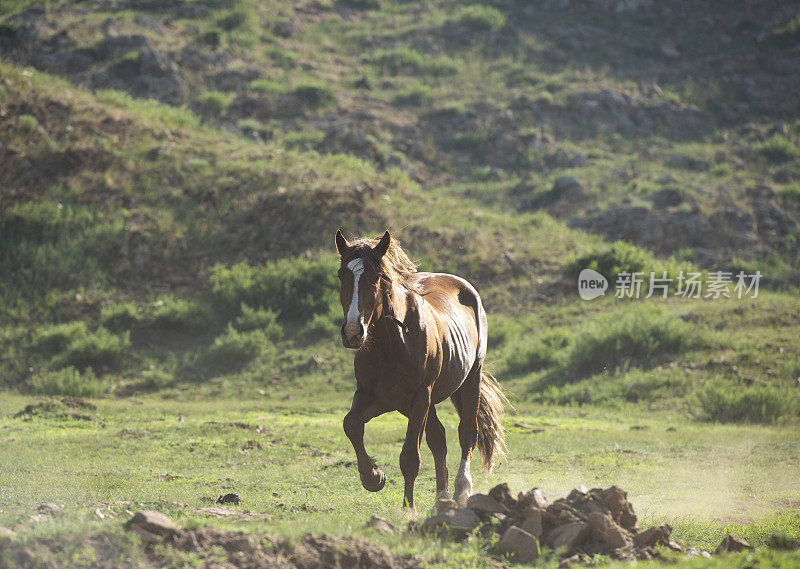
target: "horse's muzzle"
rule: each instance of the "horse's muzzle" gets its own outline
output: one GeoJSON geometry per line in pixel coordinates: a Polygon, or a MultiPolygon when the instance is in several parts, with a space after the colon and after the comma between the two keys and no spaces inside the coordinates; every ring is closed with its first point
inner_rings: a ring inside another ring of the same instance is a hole
{"type": "Polygon", "coordinates": [[[342,342],[344,347],[352,349],[357,349],[361,347],[365,341],[364,326],[359,323],[359,328],[358,333],[351,336],[347,334],[345,329],[346,325],[342,325],[341,332],[342,342]]]}

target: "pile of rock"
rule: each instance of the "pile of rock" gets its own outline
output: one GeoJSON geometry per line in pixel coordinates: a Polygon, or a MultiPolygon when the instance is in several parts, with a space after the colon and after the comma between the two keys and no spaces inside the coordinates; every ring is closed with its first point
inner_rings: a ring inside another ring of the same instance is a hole
{"type": "Polygon", "coordinates": [[[542,545],[557,551],[567,560],[578,563],[581,557],[602,554],[619,560],[651,559],[659,555],[658,545],[680,552],[683,548],[671,538],[672,528],[668,525],[656,526],[643,531],[637,524],[637,518],[624,490],[614,486],[606,489],[578,487],[568,495],[550,504],[539,487],[513,497],[507,484],[500,484],[485,494],[475,494],[468,499],[466,507],[461,508],[452,500],[438,500],[437,513],[427,518],[420,526],[426,531],[447,531],[457,538],[475,531],[487,538],[495,536],[499,539],[499,547],[515,561],[526,563],[538,557],[542,545]]]}

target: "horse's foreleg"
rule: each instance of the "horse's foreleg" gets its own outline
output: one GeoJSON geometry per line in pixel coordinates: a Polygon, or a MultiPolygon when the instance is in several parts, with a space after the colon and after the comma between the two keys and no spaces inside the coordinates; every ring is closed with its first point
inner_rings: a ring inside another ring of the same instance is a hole
{"type": "Polygon", "coordinates": [[[449,477],[446,462],[446,457],[447,451],[445,429],[441,422],[438,418],[435,407],[431,405],[429,411],[425,430],[427,443],[433,455],[436,473],[436,496],[437,500],[441,498],[450,498],[449,489],[449,477]]]}
{"type": "Polygon", "coordinates": [[[430,407],[430,388],[423,388],[414,395],[408,414],[408,426],[405,441],[400,456],[400,468],[404,478],[404,506],[415,509],[414,498],[414,484],[419,473],[421,464],[420,447],[430,407]]]}
{"type": "Polygon", "coordinates": [[[477,416],[480,397],[480,386],[481,374],[479,369],[477,374],[470,374],[460,389],[455,393],[460,398],[458,407],[460,416],[459,428],[459,440],[462,451],[462,457],[459,469],[455,479],[454,490],[454,500],[462,507],[466,507],[466,503],[472,491],[472,481],[470,473],[470,464],[471,456],[477,444],[478,428],[477,416]]]}
{"type": "Polygon", "coordinates": [[[358,389],[354,395],[350,410],[343,420],[343,427],[346,435],[351,442],[356,454],[358,468],[362,485],[367,491],[376,492],[384,487],[386,480],[385,475],[372,458],[367,453],[364,446],[364,425],[373,418],[387,411],[379,406],[372,396],[358,389]]]}

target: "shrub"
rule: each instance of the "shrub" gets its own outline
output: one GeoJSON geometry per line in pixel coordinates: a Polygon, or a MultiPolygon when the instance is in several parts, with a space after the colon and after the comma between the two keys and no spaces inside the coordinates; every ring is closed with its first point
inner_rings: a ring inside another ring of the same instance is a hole
{"type": "Polygon", "coordinates": [[[559,330],[553,330],[539,337],[527,339],[523,336],[517,336],[518,340],[512,347],[508,356],[505,361],[505,371],[510,374],[517,375],[533,372],[559,364],[563,359],[563,351],[570,341],[570,337],[566,332],[559,330]]]}
{"type": "Polygon", "coordinates": [[[217,26],[221,29],[230,32],[235,30],[250,29],[254,29],[257,25],[257,17],[253,11],[245,9],[234,10],[222,16],[217,19],[217,26]]]}
{"type": "Polygon", "coordinates": [[[655,261],[653,257],[643,250],[627,242],[617,241],[604,251],[593,251],[567,261],[564,271],[565,276],[571,280],[577,279],[581,271],[586,268],[594,270],[606,277],[612,286],[620,272],[625,272],[631,273],[643,271],[646,269],[655,270],[655,261]]]}
{"type": "Polygon", "coordinates": [[[329,87],[321,85],[309,84],[302,84],[294,88],[292,92],[303,104],[311,108],[320,108],[331,104],[336,101],[335,95],[329,87]]]}
{"type": "Polygon", "coordinates": [[[48,353],[54,355],[63,351],[71,344],[79,339],[85,338],[89,333],[85,322],[81,321],[77,321],[54,326],[38,334],[34,340],[33,346],[36,351],[43,353],[48,353]]]}
{"type": "Polygon", "coordinates": [[[20,126],[24,131],[31,132],[35,130],[38,126],[38,120],[33,116],[29,114],[23,114],[18,117],[18,121],[20,126]]]}
{"type": "Polygon", "coordinates": [[[241,304],[272,310],[285,319],[307,319],[318,313],[326,312],[337,300],[338,290],[335,265],[332,259],[317,261],[299,258],[285,259],[270,263],[263,267],[252,266],[243,263],[231,266],[215,265],[211,270],[212,297],[222,310],[235,315],[240,309],[241,304]]]}
{"type": "Polygon", "coordinates": [[[797,145],[787,138],[779,135],[774,136],[758,144],[755,149],[756,153],[762,156],[769,162],[775,164],[781,164],[793,160],[800,154],[800,150],[797,145]]]}
{"type": "Polygon", "coordinates": [[[443,57],[424,56],[417,51],[406,47],[393,48],[395,49],[377,51],[369,60],[381,73],[393,75],[406,74],[410,75],[425,74],[435,76],[447,76],[455,74],[458,70],[456,64],[450,59],[443,57]]]}
{"type": "Polygon", "coordinates": [[[228,372],[237,371],[241,369],[264,352],[268,341],[266,334],[260,330],[241,332],[237,331],[233,326],[229,325],[225,333],[217,337],[212,344],[203,352],[198,360],[199,366],[208,368],[211,372],[228,372]]]}
{"type": "Polygon", "coordinates": [[[43,395],[63,395],[77,397],[96,397],[102,394],[105,389],[104,385],[95,375],[92,370],[88,369],[82,373],[74,367],[70,366],[59,370],[47,370],[32,376],[26,382],[27,386],[35,393],[43,395]]]}
{"type": "Polygon", "coordinates": [[[248,331],[259,330],[263,332],[267,338],[276,340],[282,337],[283,333],[283,327],[277,320],[278,314],[272,310],[260,308],[252,308],[243,303],[241,305],[241,313],[234,321],[233,326],[237,331],[244,332],[248,331]]]}
{"type": "Polygon", "coordinates": [[[401,105],[418,106],[431,99],[431,90],[428,86],[421,84],[416,84],[405,89],[394,98],[394,104],[401,105]]]}
{"type": "Polygon", "coordinates": [[[202,113],[208,115],[217,115],[221,113],[229,106],[230,102],[227,95],[219,91],[207,91],[200,98],[202,113]]]}
{"type": "Polygon", "coordinates": [[[790,390],[777,388],[773,386],[748,386],[734,385],[728,381],[718,380],[707,383],[698,393],[701,407],[706,419],[715,421],[728,422],[773,423],[780,418],[790,414],[796,417],[800,414],[800,401],[796,393],[790,390]]]}
{"type": "Polygon", "coordinates": [[[70,366],[83,370],[90,367],[96,372],[106,369],[115,369],[119,367],[130,347],[130,340],[128,331],[118,336],[104,328],[99,328],[96,332],[74,339],[64,351],[53,360],[54,365],[59,368],[70,366]]]}
{"type": "Polygon", "coordinates": [[[260,78],[262,79],[256,79],[250,82],[248,86],[249,90],[262,95],[275,95],[283,93],[285,90],[283,85],[268,79],[260,78]]]}
{"type": "Polygon", "coordinates": [[[465,8],[462,12],[459,18],[459,23],[473,31],[477,32],[496,31],[503,27],[506,23],[505,16],[497,9],[489,6],[479,5],[473,5],[465,8]]]}
{"type": "Polygon", "coordinates": [[[284,69],[291,69],[296,66],[297,56],[292,52],[280,47],[275,46],[269,46],[266,50],[265,54],[275,65],[284,69]]]}
{"type": "Polygon", "coordinates": [[[131,329],[140,319],[140,313],[139,308],[135,303],[126,302],[103,308],[101,316],[101,322],[104,327],[111,331],[118,332],[131,329]]]}
{"type": "Polygon", "coordinates": [[[696,328],[673,316],[668,315],[650,305],[643,305],[627,311],[623,315],[613,314],[592,323],[585,329],[577,332],[575,344],[569,354],[566,364],[566,370],[579,377],[595,374],[608,369],[612,369],[629,363],[646,367],[652,367],[667,354],[676,354],[705,344],[705,339],[696,328]]]}
{"type": "Polygon", "coordinates": [[[380,0],[341,0],[342,4],[355,9],[363,10],[380,9],[380,0]]]}
{"type": "Polygon", "coordinates": [[[199,301],[182,299],[176,299],[170,296],[165,296],[156,301],[149,316],[149,322],[153,325],[167,329],[189,331],[200,331],[213,323],[214,317],[213,313],[209,307],[199,301]]]}

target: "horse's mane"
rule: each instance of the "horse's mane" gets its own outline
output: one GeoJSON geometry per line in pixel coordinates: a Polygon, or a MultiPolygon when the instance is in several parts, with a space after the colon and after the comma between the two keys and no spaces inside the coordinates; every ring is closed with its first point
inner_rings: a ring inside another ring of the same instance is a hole
{"type": "Polygon", "coordinates": [[[409,258],[396,239],[392,237],[386,254],[379,258],[373,249],[381,240],[363,237],[349,241],[351,248],[344,262],[357,258],[361,258],[386,281],[391,284],[397,284],[417,293],[422,293],[416,281],[417,267],[409,258]]]}

